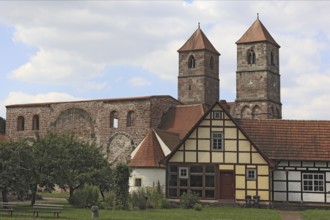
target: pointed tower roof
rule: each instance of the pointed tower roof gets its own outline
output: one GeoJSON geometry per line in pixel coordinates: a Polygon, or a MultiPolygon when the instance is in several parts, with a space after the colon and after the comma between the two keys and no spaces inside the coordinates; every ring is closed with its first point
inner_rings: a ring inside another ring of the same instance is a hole
{"type": "Polygon", "coordinates": [[[256,20],[244,34],[236,43],[237,44],[247,43],[254,42],[263,42],[265,41],[270,43],[274,45],[279,48],[280,47],[273,38],[259,19],[259,17],[258,16],[256,20]]]}
{"type": "Polygon", "coordinates": [[[154,131],[155,130],[149,130],[149,131],[144,139],[138,147],[138,148],[135,154],[129,163],[129,166],[134,167],[158,167],[160,166],[160,162],[165,156],[158,140],[154,131]]]}
{"type": "Polygon", "coordinates": [[[178,51],[179,52],[197,50],[208,50],[217,54],[220,55],[220,53],[216,50],[212,44],[208,39],[202,30],[201,29],[199,24],[198,27],[196,31],[193,34],[186,42],[178,51]]]}

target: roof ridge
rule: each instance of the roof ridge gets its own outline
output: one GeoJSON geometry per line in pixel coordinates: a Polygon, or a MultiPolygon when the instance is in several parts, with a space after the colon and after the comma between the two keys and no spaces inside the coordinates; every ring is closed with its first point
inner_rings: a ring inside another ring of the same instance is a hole
{"type": "Polygon", "coordinates": [[[27,106],[39,106],[55,104],[75,103],[88,102],[107,102],[118,101],[135,100],[139,100],[157,98],[170,98],[176,100],[178,100],[169,95],[151,95],[149,96],[139,96],[127,97],[113,98],[93,99],[84,99],[68,101],[64,101],[44,102],[38,102],[26,103],[16,104],[12,104],[5,106],[10,108],[12,107],[27,106]]]}
{"type": "Polygon", "coordinates": [[[160,144],[157,138],[155,131],[151,128],[146,135],[139,149],[129,163],[129,166],[136,167],[157,167],[161,166],[159,164],[160,160],[164,158],[165,156],[160,144]]]}

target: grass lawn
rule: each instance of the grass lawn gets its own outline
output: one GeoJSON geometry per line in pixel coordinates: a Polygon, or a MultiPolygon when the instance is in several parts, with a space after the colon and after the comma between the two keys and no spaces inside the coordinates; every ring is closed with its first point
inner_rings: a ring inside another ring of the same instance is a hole
{"type": "Polygon", "coordinates": [[[50,193],[46,192],[39,192],[37,193],[43,197],[58,198],[69,198],[69,193],[62,193],[54,192],[50,193]]]}
{"type": "Polygon", "coordinates": [[[330,218],[330,210],[312,209],[310,210],[306,210],[301,212],[302,219],[305,220],[329,220],[330,218]]]}
{"type": "MultiPolygon", "coordinates": [[[[149,209],[145,211],[122,211],[100,210],[100,217],[97,219],[119,219],[117,220],[126,219],[139,220],[152,219],[159,220],[163,219],[170,220],[198,219],[217,220],[281,220],[280,216],[277,210],[265,209],[249,209],[241,208],[219,207],[206,207],[201,211],[197,211],[190,209],[181,209],[177,208],[169,209],[149,209]]],[[[91,211],[87,209],[81,209],[73,208],[67,205],[61,214],[59,219],[75,219],[84,220],[91,219],[91,211]]],[[[21,205],[14,212],[13,217],[8,217],[5,213],[1,212],[0,220],[4,220],[36,220],[32,216],[31,207],[25,205],[21,205]]],[[[52,213],[40,213],[38,220],[47,219],[54,219],[54,218],[52,213]]]]}

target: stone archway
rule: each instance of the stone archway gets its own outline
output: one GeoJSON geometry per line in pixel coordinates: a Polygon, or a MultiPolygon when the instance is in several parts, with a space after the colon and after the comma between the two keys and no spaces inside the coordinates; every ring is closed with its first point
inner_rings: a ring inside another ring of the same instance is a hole
{"type": "Polygon", "coordinates": [[[132,138],[132,137],[125,133],[117,133],[110,137],[110,138],[106,148],[106,153],[108,161],[112,164],[120,162],[125,162],[129,159],[130,153],[134,150],[135,146],[134,142],[132,138]]]}
{"type": "Polygon", "coordinates": [[[81,141],[84,141],[89,142],[95,139],[94,123],[89,113],[86,111],[80,108],[70,108],[61,112],[60,114],[54,123],[51,127],[57,132],[62,133],[69,133],[74,135],[74,137],[81,141]]]}

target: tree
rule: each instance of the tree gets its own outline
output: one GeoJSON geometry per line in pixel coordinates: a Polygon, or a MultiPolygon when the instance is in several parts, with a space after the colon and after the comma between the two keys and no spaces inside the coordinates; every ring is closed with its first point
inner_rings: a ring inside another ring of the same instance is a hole
{"type": "Polygon", "coordinates": [[[73,148],[70,148],[69,153],[72,157],[68,160],[69,164],[68,169],[66,173],[67,177],[66,179],[70,192],[70,199],[72,196],[74,191],[85,184],[90,184],[103,187],[104,188],[108,181],[108,179],[101,176],[109,170],[109,165],[107,161],[104,156],[98,148],[93,144],[82,143],[76,142],[73,148]]]}
{"type": "Polygon", "coordinates": [[[113,172],[112,179],[113,177],[113,188],[112,186],[115,196],[115,202],[116,208],[121,209],[127,209],[128,207],[129,187],[128,181],[129,182],[130,171],[127,165],[122,163],[118,163],[120,164],[117,164],[113,172]]]}
{"type": "Polygon", "coordinates": [[[31,161],[32,155],[28,148],[28,144],[25,142],[1,142],[0,145],[0,188],[2,195],[3,202],[8,202],[8,192],[15,192],[19,193],[28,190],[28,186],[25,184],[28,180],[30,173],[29,165],[29,161],[31,161]]]}
{"type": "Polygon", "coordinates": [[[98,186],[102,193],[110,189],[111,175],[111,170],[109,164],[99,149],[93,144],[83,143],[75,140],[72,135],[49,132],[43,136],[36,134],[35,139],[21,142],[0,143],[0,189],[3,195],[3,200],[7,201],[7,193],[10,191],[19,192],[31,190],[31,205],[35,204],[37,190],[39,186],[50,192],[54,190],[55,184],[64,189],[69,188],[71,200],[74,191],[85,184],[92,184],[98,186]]]}
{"type": "Polygon", "coordinates": [[[108,186],[110,183],[109,177],[103,176],[111,173],[110,165],[107,161],[104,156],[95,144],[80,142],[74,139],[73,136],[63,135],[57,135],[62,137],[58,141],[62,144],[61,151],[61,158],[56,159],[57,169],[53,170],[54,176],[54,183],[64,190],[69,189],[69,202],[72,197],[75,190],[81,187],[85,184],[89,184],[98,186],[102,190],[107,190],[108,186]]]}
{"type": "Polygon", "coordinates": [[[30,164],[31,174],[30,182],[31,196],[31,205],[35,204],[36,195],[38,186],[43,187],[48,191],[53,191],[58,177],[58,174],[62,172],[62,167],[66,157],[68,149],[73,141],[71,137],[67,135],[60,135],[50,132],[49,132],[43,137],[37,134],[31,145],[31,150],[33,155],[33,159],[30,164]]]}

